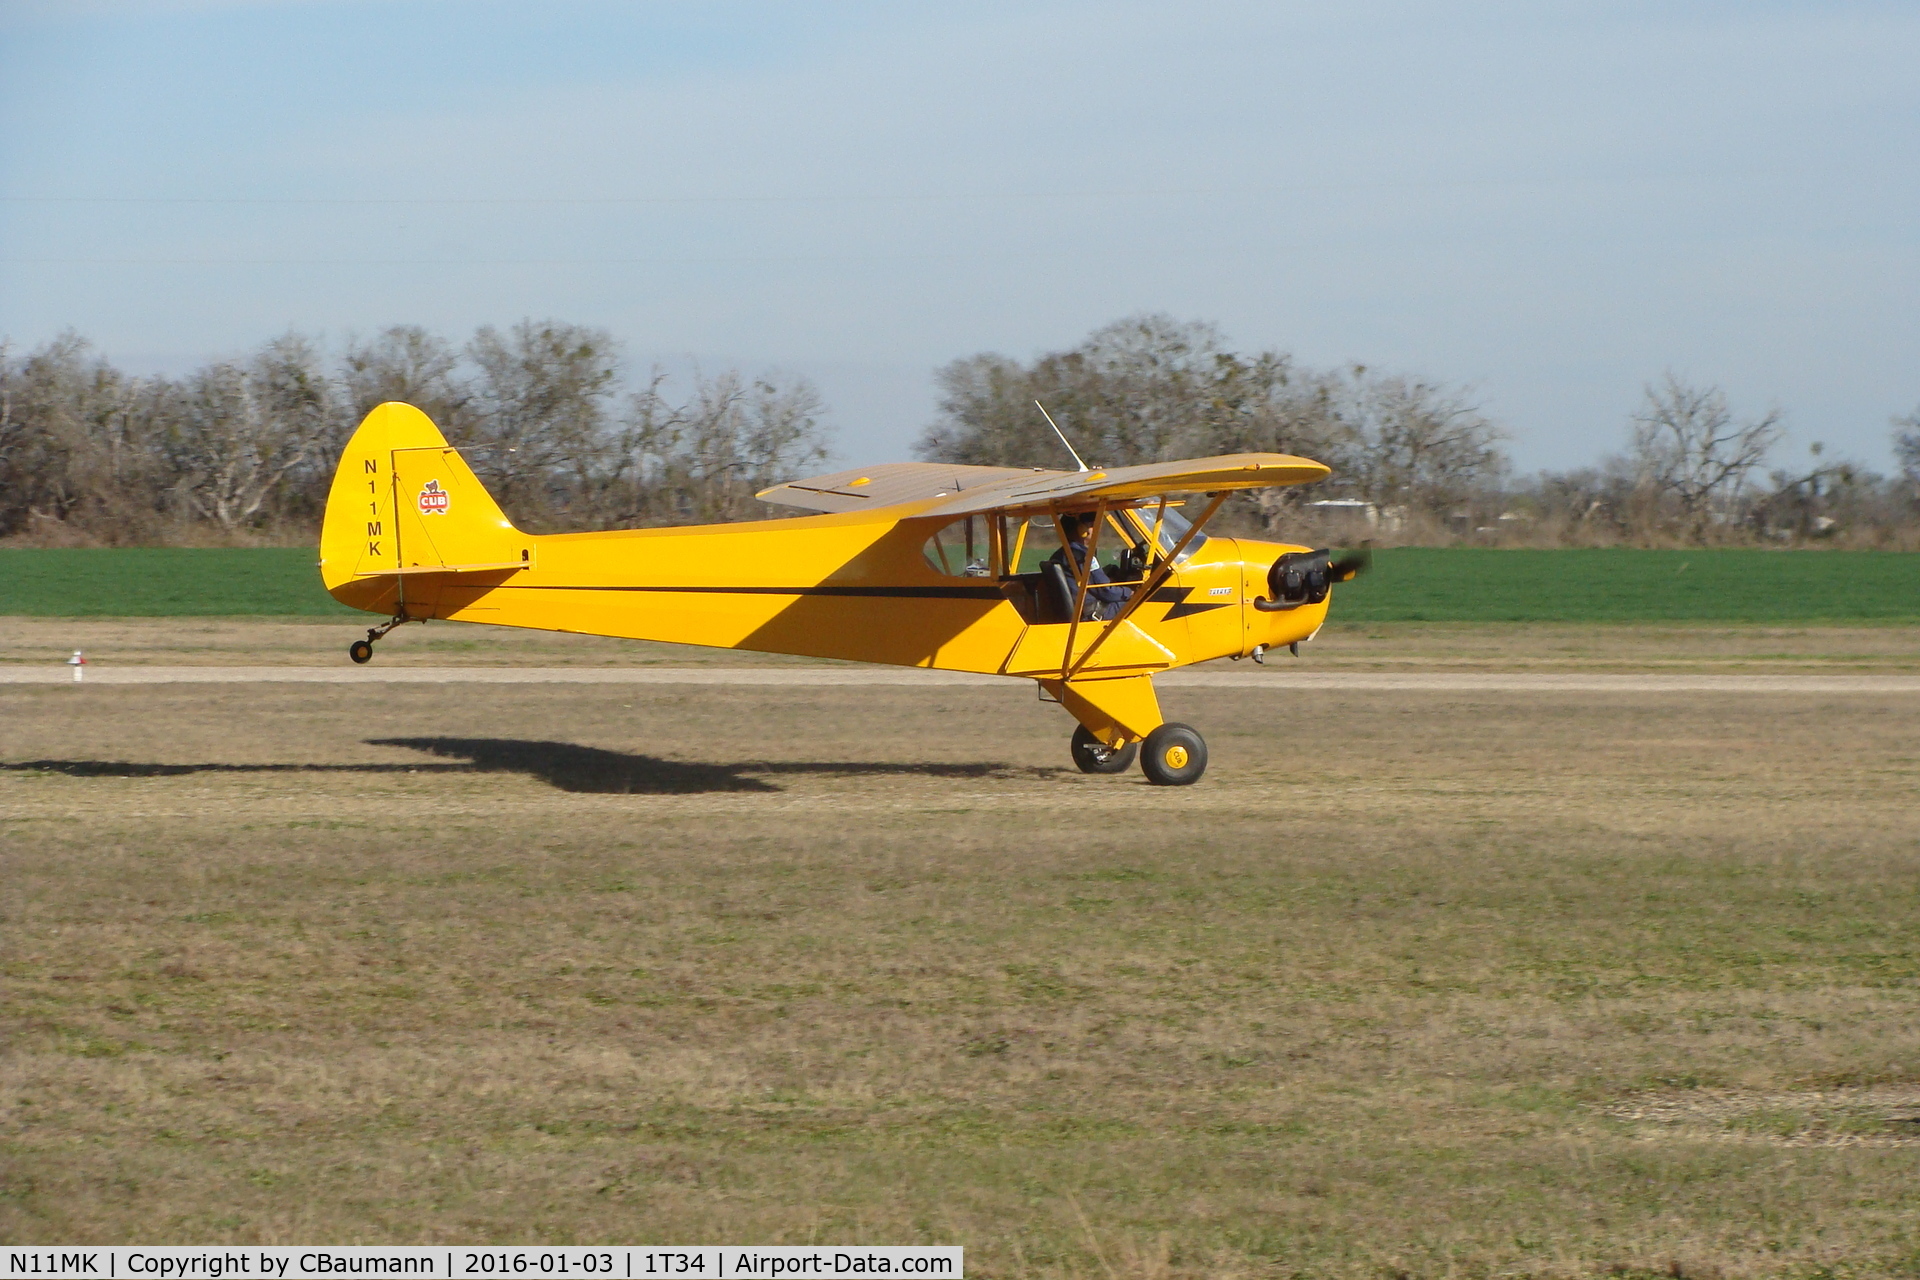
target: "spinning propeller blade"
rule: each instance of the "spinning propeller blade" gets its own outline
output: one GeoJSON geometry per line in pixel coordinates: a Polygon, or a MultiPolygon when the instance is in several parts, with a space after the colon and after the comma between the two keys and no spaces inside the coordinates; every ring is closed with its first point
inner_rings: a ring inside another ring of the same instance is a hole
{"type": "Polygon", "coordinates": [[[1369,570],[1372,566],[1373,556],[1372,543],[1368,541],[1355,548],[1345,549],[1331,556],[1328,566],[1330,579],[1335,582],[1346,582],[1369,570]]]}

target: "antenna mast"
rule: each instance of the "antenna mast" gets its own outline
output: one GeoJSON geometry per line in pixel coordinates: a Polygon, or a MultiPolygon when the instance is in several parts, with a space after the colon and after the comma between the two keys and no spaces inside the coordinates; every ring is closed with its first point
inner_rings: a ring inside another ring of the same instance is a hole
{"type": "Polygon", "coordinates": [[[1034,402],[1055,432],[1077,465],[1078,471],[1085,472],[1090,469],[1082,460],[1055,421],[1037,398],[1034,402]]]}

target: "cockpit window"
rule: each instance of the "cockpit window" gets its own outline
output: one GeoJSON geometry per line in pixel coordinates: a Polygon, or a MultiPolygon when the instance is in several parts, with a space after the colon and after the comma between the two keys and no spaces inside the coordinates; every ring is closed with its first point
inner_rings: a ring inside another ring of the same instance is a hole
{"type": "Polygon", "coordinates": [[[1011,572],[1016,575],[1038,573],[1043,563],[1061,548],[1058,531],[1051,516],[1037,515],[1026,519],[1014,518],[1009,525],[1009,554],[1015,557],[1011,572]]]}
{"type": "Polygon", "coordinates": [[[986,516],[974,515],[952,522],[935,533],[926,543],[923,550],[927,562],[937,571],[948,576],[993,577],[992,552],[986,516]]]}
{"type": "MultiPolygon", "coordinates": [[[[1008,525],[1007,542],[1009,553],[1016,557],[1012,572],[1016,574],[1040,573],[1041,565],[1061,548],[1059,529],[1050,515],[1035,515],[1025,519],[1014,518],[1008,525]]],[[[1123,524],[1123,512],[1108,512],[1094,551],[1097,562],[1111,570],[1137,546],[1144,547],[1145,535],[1123,524]]],[[[1085,518],[1092,513],[1079,513],[1085,518]]]]}
{"type": "MultiPolygon", "coordinates": [[[[949,577],[994,577],[1001,572],[1015,576],[1039,574],[1042,564],[1061,550],[1060,534],[1052,515],[1036,514],[1026,517],[975,515],[955,520],[940,529],[924,543],[923,556],[932,569],[949,577]]],[[[1156,505],[1108,513],[1094,552],[1097,562],[1120,582],[1136,580],[1145,569],[1147,542],[1161,508],[1156,505]]],[[[1170,551],[1191,526],[1175,507],[1167,507],[1160,525],[1160,554],[1170,551]]],[[[1179,561],[1184,562],[1206,539],[1200,534],[1183,550],[1179,561]]]]}

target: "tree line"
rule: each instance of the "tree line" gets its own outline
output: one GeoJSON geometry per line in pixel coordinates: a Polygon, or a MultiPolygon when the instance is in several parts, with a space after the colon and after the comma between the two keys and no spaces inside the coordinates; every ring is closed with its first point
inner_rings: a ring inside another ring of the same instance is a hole
{"type": "Polygon", "coordinates": [[[676,381],[657,368],[636,386],[622,379],[619,347],[605,330],[556,322],[525,321],[505,331],[483,326],[461,347],[418,326],[395,326],[330,356],[314,338],[283,334],[243,358],[212,363],[180,378],[129,376],[71,333],[22,356],[0,346],[0,537],[41,543],[120,544],[305,538],[317,529],[337,455],[359,420],[378,403],[401,399],[426,411],[521,526],[535,532],[722,521],[766,515],[754,492],[822,465],[829,451],[823,399],[806,378],[725,369],[676,381]]]}
{"type": "MultiPolygon", "coordinates": [[[[637,380],[625,377],[619,346],[605,329],[528,320],[503,331],[484,326],[460,346],[417,326],[395,326],[329,354],[315,338],[289,332],[248,355],[174,378],[129,376],[71,333],[23,355],[0,344],[0,538],[37,543],[118,544],[307,538],[317,526],[335,458],[354,425],[375,403],[404,399],[429,413],[519,524],[535,532],[709,522],[787,514],[756,502],[755,491],[825,467],[831,440],[821,393],[803,378],[725,369],[676,381],[656,367],[637,380]]],[[[1544,545],[1806,543],[1920,548],[1920,410],[1891,422],[1900,475],[1885,477],[1814,447],[1802,466],[1771,467],[1785,432],[1781,412],[1738,418],[1722,390],[1667,373],[1648,385],[1615,453],[1583,469],[1515,476],[1502,429],[1463,387],[1360,365],[1313,369],[1279,350],[1235,351],[1213,325],[1143,314],[1101,327],[1076,346],[1023,361],[989,352],[958,359],[935,371],[939,410],[914,445],[919,458],[960,463],[1057,467],[1073,464],[1035,405],[1044,404],[1088,463],[1108,466],[1239,451],[1293,452],[1331,465],[1329,482],[1237,498],[1226,519],[1269,534],[1316,542],[1361,534],[1386,542],[1471,541],[1544,545]]]]}
{"type": "Polygon", "coordinates": [[[1779,410],[1743,420],[1731,412],[1724,391],[1667,373],[1651,383],[1623,430],[1621,450],[1584,469],[1516,476],[1504,446],[1509,434],[1480,410],[1467,389],[1357,364],[1327,369],[1304,366],[1283,351],[1234,352],[1212,325],[1147,314],[1104,326],[1077,346],[1024,362],[991,353],[956,360],[936,372],[940,413],[917,444],[923,458],[969,463],[1057,467],[1072,464],[1035,405],[1044,404],[1089,464],[1117,465],[1239,451],[1287,452],[1326,462],[1334,475],[1320,485],[1255,493],[1228,508],[1227,517],[1266,532],[1309,542],[1359,532],[1388,541],[1569,545],[1841,542],[1850,545],[1920,547],[1920,410],[1891,422],[1902,474],[1888,478],[1814,447],[1806,465],[1768,470],[1785,431],[1779,410]]]}

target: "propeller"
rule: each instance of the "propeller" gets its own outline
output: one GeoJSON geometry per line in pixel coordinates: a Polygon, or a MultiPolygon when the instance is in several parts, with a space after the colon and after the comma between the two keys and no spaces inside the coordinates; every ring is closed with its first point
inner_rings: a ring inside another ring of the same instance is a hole
{"type": "Polygon", "coordinates": [[[1355,548],[1343,549],[1329,560],[1329,569],[1333,582],[1347,582],[1371,569],[1373,561],[1373,550],[1371,541],[1367,541],[1355,548]]]}
{"type": "Polygon", "coordinates": [[[1329,549],[1289,553],[1277,558],[1268,575],[1270,597],[1253,601],[1255,609],[1264,612],[1283,611],[1324,601],[1332,584],[1350,581],[1372,565],[1371,543],[1364,543],[1359,547],[1335,552],[1329,549]]]}

